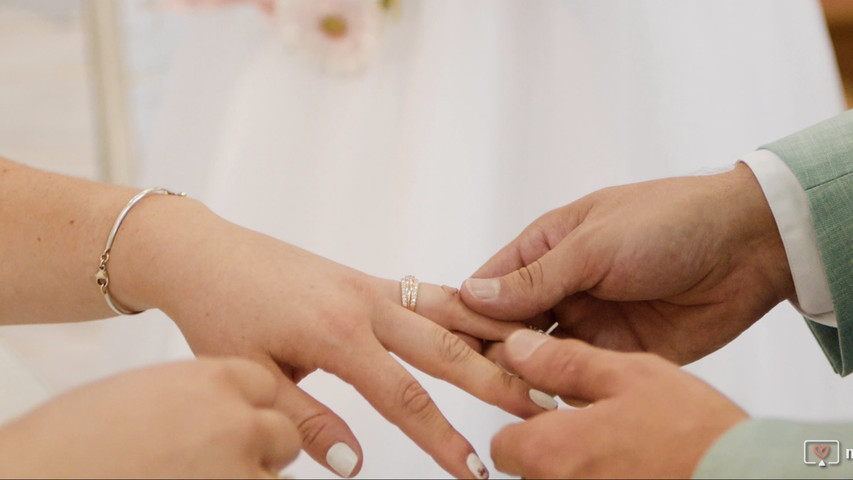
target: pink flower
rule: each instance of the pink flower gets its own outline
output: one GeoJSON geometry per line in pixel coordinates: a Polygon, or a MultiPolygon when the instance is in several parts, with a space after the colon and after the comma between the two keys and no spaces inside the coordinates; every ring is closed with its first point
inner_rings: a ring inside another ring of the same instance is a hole
{"type": "Polygon", "coordinates": [[[286,42],[322,68],[332,72],[350,73],[365,69],[376,52],[385,17],[386,10],[378,0],[277,0],[275,12],[280,32],[286,42]]]}

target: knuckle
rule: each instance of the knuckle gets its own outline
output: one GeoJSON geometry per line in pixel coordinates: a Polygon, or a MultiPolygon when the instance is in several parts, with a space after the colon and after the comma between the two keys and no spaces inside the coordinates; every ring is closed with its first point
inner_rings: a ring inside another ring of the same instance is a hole
{"type": "Polygon", "coordinates": [[[575,253],[571,260],[573,269],[578,272],[584,278],[599,278],[602,271],[607,263],[602,261],[601,256],[594,253],[601,240],[596,236],[594,231],[585,230],[574,236],[573,241],[573,249],[575,253]]]}
{"type": "Polygon", "coordinates": [[[323,433],[331,422],[335,420],[333,414],[328,411],[319,411],[297,420],[296,427],[302,440],[303,444],[307,450],[310,450],[319,443],[322,443],[323,433]]]}
{"type": "Polygon", "coordinates": [[[488,383],[489,387],[484,394],[480,396],[481,400],[485,401],[494,405],[500,405],[507,392],[512,392],[526,397],[529,387],[523,384],[521,379],[508,373],[502,369],[498,368],[488,378],[488,383]]]}
{"type": "Polygon", "coordinates": [[[527,228],[525,232],[522,245],[524,251],[543,252],[550,250],[560,241],[551,237],[554,231],[550,226],[555,224],[559,225],[561,222],[557,219],[559,212],[555,210],[547,213],[543,215],[527,228]]]}
{"type": "MultiPolygon", "coordinates": [[[[331,349],[350,348],[352,345],[361,344],[369,333],[369,328],[364,322],[364,317],[356,313],[335,310],[337,311],[329,311],[321,317],[325,320],[316,328],[323,333],[320,341],[326,345],[323,346],[331,349]]],[[[330,356],[322,353],[324,349],[317,349],[311,353],[317,356],[317,358],[325,358],[326,361],[332,360],[336,360],[338,356],[334,355],[330,356]]]]}
{"type": "Polygon", "coordinates": [[[358,297],[356,298],[374,300],[379,296],[369,278],[363,275],[347,275],[341,279],[343,289],[358,297]]]}
{"type": "Polygon", "coordinates": [[[535,290],[540,285],[541,285],[544,278],[541,262],[535,261],[525,266],[524,266],[517,270],[517,278],[520,283],[529,290],[535,290]]]}
{"type": "Polygon", "coordinates": [[[197,374],[199,379],[216,388],[229,388],[234,384],[237,379],[234,370],[234,364],[232,360],[209,360],[202,363],[197,374]]]}
{"type": "Polygon", "coordinates": [[[469,359],[474,352],[467,344],[456,335],[447,330],[442,330],[439,335],[438,342],[438,351],[440,360],[444,363],[456,364],[463,363],[469,359]]]}
{"type": "Polygon", "coordinates": [[[546,284],[545,271],[541,262],[537,260],[517,270],[517,281],[521,289],[527,293],[526,297],[528,298],[531,305],[538,312],[547,311],[552,306],[549,302],[548,295],[542,295],[540,291],[544,287],[554,288],[546,284]]]}
{"type": "Polygon", "coordinates": [[[414,378],[406,379],[400,386],[397,397],[399,403],[407,414],[423,420],[429,417],[432,413],[432,401],[429,395],[426,391],[414,378]]]}
{"type": "Polygon", "coordinates": [[[249,441],[257,441],[267,437],[266,433],[269,427],[267,421],[266,423],[260,415],[247,415],[248,418],[244,419],[242,428],[243,434],[249,441]]]}
{"type": "Polygon", "coordinates": [[[514,388],[519,385],[520,379],[516,376],[510,374],[504,370],[499,368],[495,375],[496,375],[497,379],[497,383],[505,390],[510,390],[514,388]]]}

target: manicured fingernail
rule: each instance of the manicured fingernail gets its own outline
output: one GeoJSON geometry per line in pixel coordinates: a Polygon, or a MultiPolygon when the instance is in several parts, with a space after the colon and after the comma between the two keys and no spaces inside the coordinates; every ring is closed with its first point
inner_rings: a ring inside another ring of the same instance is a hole
{"type": "Polygon", "coordinates": [[[465,286],[471,294],[473,296],[478,299],[487,300],[497,297],[500,291],[500,283],[499,279],[478,279],[470,278],[464,281],[465,286]]]}
{"type": "Polygon", "coordinates": [[[548,410],[552,410],[556,409],[558,405],[556,399],[555,399],[546,393],[535,389],[529,389],[529,395],[530,399],[536,404],[544,409],[548,410]]]}
{"type": "Polygon", "coordinates": [[[474,453],[470,453],[466,460],[467,467],[474,476],[479,479],[486,479],[490,476],[488,470],[477,455],[474,453]]]}
{"type": "Polygon", "coordinates": [[[346,443],[340,442],[330,447],[326,455],[326,460],[330,467],[334,469],[340,476],[349,478],[358,462],[358,456],[346,443]]]}
{"type": "Polygon", "coordinates": [[[585,401],[572,399],[564,399],[565,403],[572,407],[579,409],[582,409],[587,407],[591,404],[590,403],[585,401]]]}
{"type": "Polygon", "coordinates": [[[505,343],[506,354],[516,360],[524,360],[534,353],[541,345],[551,338],[528,329],[519,329],[511,334],[507,339],[505,343]]]}

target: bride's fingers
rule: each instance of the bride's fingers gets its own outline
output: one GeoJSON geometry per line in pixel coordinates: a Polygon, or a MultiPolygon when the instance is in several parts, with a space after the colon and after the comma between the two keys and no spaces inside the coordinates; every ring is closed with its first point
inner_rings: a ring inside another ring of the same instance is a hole
{"type": "Polygon", "coordinates": [[[408,371],[389,354],[374,337],[358,345],[358,354],[332,367],[336,374],[356,388],[380,414],[397,426],[449,473],[457,478],[488,478],[488,472],[469,442],[452,427],[423,388],[408,371]]]}
{"type": "Polygon", "coordinates": [[[448,329],[464,332],[480,339],[492,341],[503,340],[519,328],[523,328],[524,324],[517,322],[510,322],[493,319],[477,313],[465,306],[458,289],[447,286],[440,286],[429,284],[421,284],[419,295],[419,300],[416,306],[416,313],[426,317],[448,329]]]}
{"type": "Polygon", "coordinates": [[[510,413],[526,418],[557,406],[555,401],[534,390],[522,380],[508,374],[502,369],[473,350],[457,336],[420,316],[401,307],[389,306],[388,312],[382,320],[374,322],[374,332],[384,346],[418,369],[430,375],[450,382],[489,404],[495,405],[510,413]]]}
{"type": "Polygon", "coordinates": [[[356,474],[361,468],[363,455],[358,442],[344,421],[327,407],[316,400],[286,378],[282,383],[275,405],[276,409],[286,414],[296,426],[302,438],[303,448],[314,460],[342,477],[350,477],[356,474]]]}
{"type": "MultiPolygon", "coordinates": [[[[449,330],[467,333],[473,337],[492,341],[503,340],[516,330],[524,325],[519,323],[496,320],[477,313],[467,308],[463,303],[458,289],[447,286],[442,286],[426,283],[419,283],[415,312],[427,318],[449,330]]],[[[401,294],[399,282],[383,280],[381,287],[386,296],[397,305],[401,305],[401,294]]]]}
{"type": "MultiPolygon", "coordinates": [[[[483,352],[484,356],[502,368],[504,368],[501,363],[501,359],[504,354],[505,343],[501,342],[496,342],[485,345],[483,352]]],[[[560,396],[560,399],[567,404],[575,408],[584,408],[589,406],[589,402],[584,401],[565,396],[560,396]]],[[[510,374],[515,375],[515,373],[510,372],[510,374]]]]}
{"type": "Polygon", "coordinates": [[[489,360],[512,375],[516,375],[516,373],[505,369],[508,368],[501,364],[501,360],[505,346],[505,342],[487,342],[484,346],[482,355],[489,360]]]}
{"type": "Polygon", "coordinates": [[[473,350],[479,354],[482,354],[483,350],[484,341],[482,339],[474,337],[463,332],[455,331],[451,332],[458,337],[470,347],[473,350]]]}

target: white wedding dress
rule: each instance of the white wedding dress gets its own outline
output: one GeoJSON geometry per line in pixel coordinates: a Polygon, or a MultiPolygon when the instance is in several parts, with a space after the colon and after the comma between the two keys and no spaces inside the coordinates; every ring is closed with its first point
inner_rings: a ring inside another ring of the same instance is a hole
{"type": "MultiPolygon", "coordinates": [[[[379,46],[363,71],[353,74],[330,74],[283,45],[270,22],[256,11],[239,7],[195,14],[176,53],[174,71],[162,105],[159,124],[147,145],[141,185],[157,184],[189,191],[227,218],[374,275],[395,278],[412,273],[424,281],[457,285],[540,214],[604,186],[664,176],[697,173],[705,167],[725,166],[760,145],[840,112],[843,99],[818,3],[808,1],[495,1],[401,1],[399,18],[388,23],[378,38],[379,46]]],[[[853,393],[853,385],[834,377],[799,316],[789,306],[781,306],[731,345],[690,368],[756,415],[835,419],[853,414],[841,408],[841,397],[853,393]]],[[[320,371],[303,381],[304,388],[344,417],[363,444],[365,477],[434,477],[447,475],[396,428],[379,416],[351,387],[320,371]]],[[[470,440],[488,465],[490,437],[513,418],[444,383],[418,375],[453,425],[470,440]]],[[[173,342],[173,356],[187,352],[174,329],[153,313],[128,322],[105,324],[113,356],[160,359],[164,342],[173,342]]],[[[304,455],[287,471],[296,477],[332,475],[304,455]]]]}

